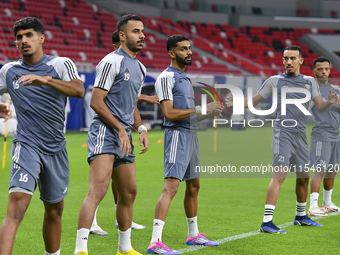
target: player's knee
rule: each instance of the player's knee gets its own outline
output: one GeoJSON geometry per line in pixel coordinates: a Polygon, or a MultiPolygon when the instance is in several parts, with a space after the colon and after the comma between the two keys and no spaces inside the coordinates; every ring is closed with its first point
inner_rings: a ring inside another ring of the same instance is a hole
{"type": "Polygon", "coordinates": [[[309,178],[297,178],[296,181],[299,186],[308,186],[309,180],[309,178]]]}
{"type": "Polygon", "coordinates": [[[108,189],[109,188],[104,185],[102,187],[101,185],[97,185],[95,186],[91,186],[89,189],[88,193],[88,197],[92,199],[97,201],[98,203],[103,199],[106,194],[108,189]]]}
{"type": "Polygon", "coordinates": [[[172,197],[174,197],[178,190],[178,185],[174,185],[174,184],[172,185],[166,185],[163,190],[163,193],[165,193],[171,196],[172,197]]]}
{"type": "Polygon", "coordinates": [[[62,205],[54,206],[50,208],[46,209],[46,214],[47,218],[52,220],[53,219],[60,219],[62,216],[63,211],[64,207],[63,203],[62,205]]]}
{"type": "Polygon", "coordinates": [[[200,183],[196,183],[193,185],[191,185],[187,187],[186,191],[187,195],[193,196],[197,196],[200,188],[200,183]]]}
{"type": "Polygon", "coordinates": [[[133,187],[130,187],[122,192],[119,196],[119,200],[121,203],[128,204],[133,203],[134,199],[135,200],[137,193],[137,188],[135,184],[133,187]]]}
{"type": "Polygon", "coordinates": [[[14,206],[13,209],[7,212],[7,215],[18,224],[20,224],[24,217],[26,211],[28,207],[28,205],[26,204],[17,202],[14,206]]]}

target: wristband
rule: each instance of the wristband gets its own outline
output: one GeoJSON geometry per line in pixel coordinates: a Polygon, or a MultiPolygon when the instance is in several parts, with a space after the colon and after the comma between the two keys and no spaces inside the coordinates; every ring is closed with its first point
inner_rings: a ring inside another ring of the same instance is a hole
{"type": "Polygon", "coordinates": [[[144,125],[140,125],[138,128],[138,132],[140,135],[142,131],[145,130],[147,133],[147,129],[144,125]]]}
{"type": "Polygon", "coordinates": [[[202,106],[195,106],[196,114],[200,114],[202,112],[201,107],[202,106]]]}

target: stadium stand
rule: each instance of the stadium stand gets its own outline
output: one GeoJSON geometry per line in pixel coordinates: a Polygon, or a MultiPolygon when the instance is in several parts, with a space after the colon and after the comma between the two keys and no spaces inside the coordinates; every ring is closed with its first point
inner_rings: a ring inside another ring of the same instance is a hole
{"type": "MultiPolygon", "coordinates": [[[[241,75],[245,70],[252,74],[263,76],[269,76],[283,71],[281,58],[282,50],[289,44],[301,45],[299,40],[302,35],[307,33],[318,34],[339,34],[340,31],[332,29],[275,28],[271,27],[245,26],[236,29],[226,24],[199,23],[180,21],[182,22],[174,22],[169,19],[158,17],[144,18],[144,23],[148,29],[146,33],[146,43],[144,49],[139,53],[139,58],[150,71],[163,70],[169,61],[164,48],[166,36],[176,33],[184,33],[190,37],[194,46],[221,59],[223,63],[217,63],[209,56],[200,56],[195,50],[193,54],[194,64],[188,68],[188,72],[197,73],[241,75]],[[230,69],[223,62],[233,64],[237,69],[230,69]],[[160,39],[159,34],[165,35],[160,39]]],[[[117,19],[114,15],[102,11],[95,5],[89,5],[83,0],[51,0],[47,6],[45,1],[39,0],[26,1],[10,0],[0,2],[2,30],[0,36],[1,54],[3,59],[12,60],[20,57],[20,53],[15,47],[12,27],[15,21],[25,16],[37,16],[46,26],[46,40],[43,48],[47,54],[67,56],[77,63],[91,63],[94,67],[104,55],[112,51],[111,34],[116,28],[117,19]]],[[[312,75],[312,61],[319,55],[314,53],[307,46],[302,45],[305,61],[301,69],[302,73],[312,75]]],[[[331,73],[333,77],[339,77],[340,73],[333,68],[331,73]]],[[[191,2],[185,2],[189,9],[196,8],[191,2]]],[[[216,6],[211,5],[211,11],[217,11],[216,6]]],[[[330,16],[335,17],[337,12],[333,11],[330,16]]],[[[169,2],[164,1],[164,8],[169,2]]]]}

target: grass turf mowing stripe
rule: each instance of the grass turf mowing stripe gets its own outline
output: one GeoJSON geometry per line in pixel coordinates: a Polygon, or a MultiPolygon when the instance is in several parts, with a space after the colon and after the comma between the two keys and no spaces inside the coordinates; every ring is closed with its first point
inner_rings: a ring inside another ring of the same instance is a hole
{"type": "MultiPolygon", "coordinates": [[[[219,242],[219,244],[220,244],[236,240],[245,238],[256,235],[261,233],[260,230],[257,230],[246,233],[245,233],[238,235],[233,236],[224,238],[222,239],[214,240],[215,242],[219,242]]],[[[190,247],[178,250],[181,253],[179,254],[187,253],[202,249],[209,247],[210,246],[190,246],[190,247]]],[[[291,222],[288,222],[277,226],[281,229],[282,228],[283,228],[291,226],[295,223],[291,222]]],[[[311,217],[312,220],[323,219],[328,218],[326,217],[311,217]]],[[[339,213],[329,213],[328,216],[329,217],[337,215],[339,215],[339,213]]]]}

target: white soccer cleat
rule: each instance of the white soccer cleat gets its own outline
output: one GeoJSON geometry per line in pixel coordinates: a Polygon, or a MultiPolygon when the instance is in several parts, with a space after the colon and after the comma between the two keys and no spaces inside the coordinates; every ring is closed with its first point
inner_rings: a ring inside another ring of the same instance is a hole
{"type": "Polygon", "coordinates": [[[314,208],[310,208],[308,212],[308,215],[315,216],[324,217],[328,217],[328,215],[318,207],[312,207],[314,208]]]}
{"type": "Polygon", "coordinates": [[[134,229],[146,229],[146,226],[138,224],[134,222],[132,222],[131,228],[134,229]]]}
{"type": "Polygon", "coordinates": [[[98,225],[94,225],[94,223],[91,227],[90,232],[90,234],[99,235],[103,235],[101,236],[108,235],[108,233],[100,228],[98,225]]]}
{"type": "Polygon", "coordinates": [[[340,213],[340,208],[337,206],[332,202],[330,205],[323,205],[321,209],[324,212],[331,212],[340,213]]]}
{"type": "MultiPolygon", "coordinates": [[[[138,224],[134,222],[132,222],[131,228],[134,229],[146,229],[146,226],[138,224]]],[[[118,222],[116,219],[115,226],[116,228],[120,227],[118,226],[118,222]]]]}

